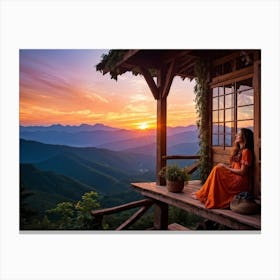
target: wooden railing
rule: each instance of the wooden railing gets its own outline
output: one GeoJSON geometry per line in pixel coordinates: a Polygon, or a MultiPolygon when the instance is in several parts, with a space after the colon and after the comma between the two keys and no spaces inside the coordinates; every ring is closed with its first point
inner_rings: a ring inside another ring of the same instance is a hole
{"type": "Polygon", "coordinates": [[[144,199],[138,201],[132,202],[114,207],[98,210],[91,211],[91,214],[96,220],[100,226],[100,230],[102,228],[102,224],[103,216],[112,214],[123,211],[141,206],[143,206],[141,208],[128,219],[117,228],[116,230],[122,230],[127,228],[131,225],[137,220],[153,205],[154,201],[151,199],[144,199]]]}
{"type": "MultiPolygon", "coordinates": [[[[94,217],[99,226],[99,229],[102,229],[102,221],[104,216],[107,215],[114,214],[123,211],[139,207],[141,206],[141,208],[137,211],[130,217],[118,227],[116,229],[117,231],[126,229],[135,222],[141,217],[143,216],[143,215],[156,201],[152,199],[143,199],[141,200],[132,202],[113,207],[104,209],[96,210],[91,211],[92,218],[93,217],[94,217]]],[[[169,156],[164,156],[165,159],[198,159],[201,157],[199,156],[188,156],[176,155],[173,155],[169,156]]],[[[191,165],[187,167],[186,167],[188,174],[192,174],[198,167],[200,162],[196,161],[191,165]]]]}
{"type": "Polygon", "coordinates": [[[190,155],[192,156],[188,155],[166,155],[162,157],[164,158],[163,159],[169,160],[172,159],[198,159],[201,157],[197,155],[190,155]]]}
{"type": "MultiPolygon", "coordinates": [[[[191,159],[200,159],[200,156],[196,155],[166,155],[162,157],[164,158],[163,159],[169,160],[173,160],[180,159],[178,160],[191,159]]],[[[192,174],[193,172],[197,170],[200,164],[199,161],[195,161],[194,163],[189,166],[186,167],[188,174],[192,174]]]]}

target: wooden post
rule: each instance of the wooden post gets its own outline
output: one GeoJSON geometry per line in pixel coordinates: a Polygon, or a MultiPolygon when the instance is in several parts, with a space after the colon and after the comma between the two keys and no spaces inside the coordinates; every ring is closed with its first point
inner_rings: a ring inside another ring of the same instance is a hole
{"type": "Polygon", "coordinates": [[[157,85],[159,96],[158,94],[157,105],[157,133],[156,160],[156,179],[157,185],[166,185],[166,180],[158,175],[160,170],[164,167],[166,166],[166,159],[162,157],[166,156],[166,140],[167,136],[166,131],[166,125],[167,119],[166,121],[167,103],[167,94],[163,95],[164,87],[167,81],[166,80],[166,72],[164,69],[160,69],[160,70],[157,77],[157,85]]]}
{"type": "Polygon", "coordinates": [[[254,162],[254,187],[253,192],[254,196],[258,198],[261,194],[261,183],[260,185],[261,179],[261,62],[262,61],[258,60],[254,62],[254,75],[253,79],[254,93],[254,157],[255,155],[254,162]]]}
{"type": "Polygon", "coordinates": [[[168,228],[168,204],[158,201],[155,203],[154,220],[154,228],[157,230],[167,230],[168,228]]]}
{"type": "Polygon", "coordinates": [[[157,102],[157,137],[156,158],[156,171],[157,185],[166,185],[166,183],[165,179],[159,176],[159,172],[162,168],[166,166],[166,159],[162,157],[166,155],[166,111],[167,105],[166,98],[160,98],[157,102]]]}

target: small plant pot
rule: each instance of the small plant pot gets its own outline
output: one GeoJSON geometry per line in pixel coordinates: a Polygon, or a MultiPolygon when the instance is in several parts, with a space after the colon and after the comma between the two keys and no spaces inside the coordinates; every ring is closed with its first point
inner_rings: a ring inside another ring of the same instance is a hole
{"type": "Polygon", "coordinates": [[[167,180],[167,190],[170,192],[178,193],[182,192],[182,191],[184,188],[184,181],[171,181],[167,180]]]}

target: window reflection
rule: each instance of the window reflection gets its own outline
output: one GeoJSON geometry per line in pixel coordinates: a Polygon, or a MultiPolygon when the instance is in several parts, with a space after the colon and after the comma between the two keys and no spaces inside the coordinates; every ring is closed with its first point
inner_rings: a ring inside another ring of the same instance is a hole
{"type": "Polygon", "coordinates": [[[219,99],[219,109],[223,109],[224,107],[224,96],[220,96],[219,99]]]}
{"type": "Polygon", "coordinates": [[[226,95],[225,98],[225,106],[226,108],[230,108],[234,106],[234,94],[228,94],[230,95],[226,95]]]}
{"type": "Polygon", "coordinates": [[[237,130],[240,130],[242,128],[248,128],[252,130],[253,131],[254,131],[254,127],[253,120],[246,120],[242,121],[238,121],[237,124],[237,130]]]}
{"type": "Polygon", "coordinates": [[[225,125],[225,132],[228,134],[234,134],[234,122],[226,122],[225,125]]]}
{"type": "Polygon", "coordinates": [[[224,133],[224,124],[219,124],[218,127],[218,132],[219,134],[224,133]]]}
{"type": "Polygon", "coordinates": [[[216,97],[217,98],[213,98],[213,108],[211,109],[216,110],[218,109],[218,98],[216,97]]]}
{"type": "Polygon", "coordinates": [[[218,88],[213,88],[213,97],[217,97],[218,95],[218,88]]]}
{"type": "Polygon", "coordinates": [[[216,134],[217,132],[218,134],[218,125],[217,124],[213,124],[212,127],[212,133],[216,134]]]}
{"type": "Polygon", "coordinates": [[[229,94],[234,92],[234,84],[228,84],[230,85],[225,85],[224,90],[225,90],[225,94],[229,94]]]}
{"type": "Polygon", "coordinates": [[[232,109],[226,109],[225,112],[225,121],[233,121],[234,119],[234,110],[232,109]]]}
{"type": "Polygon", "coordinates": [[[212,121],[214,122],[218,122],[218,111],[213,111],[212,119],[213,117],[212,121]]]}
{"type": "Polygon", "coordinates": [[[224,110],[219,110],[219,122],[224,122],[224,110]]]}
{"type": "Polygon", "coordinates": [[[219,136],[219,145],[224,145],[224,134],[220,135],[219,136]]]}
{"type": "Polygon", "coordinates": [[[236,83],[236,88],[238,92],[251,89],[253,86],[253,82],[252,78],[247,79],[242,81],[240,81],[236,83]]]}
{"type": "Polygon", "coordinates": [[[238,107],[237,110],[237,119],[240,120],[249,119],[253,119],[253,105],[249,105],[249,106],[238,107]]]}
{"type": "Polygon", "coordinates": [[[234,135],[236,134],[226,134],[225,137],[225,146],[232,146],[234,141],[235,136],[234,135]]]}
{"type": "Polygon", "coordinates": [[[219,144],[218,141],[218,135],[214,135],[216,134],[212,135],[212,144],[216,146],[219,144]]]}
{"type": "Polygon", "coordinates": [[[219,87],[219,96],[224,95],[224,88],[223,87],[219,87]]]}
{"type": "Polygon", "coordinates": [[[254,92],[252,88],[251,90],[243,91],[239,93],[238,92],[237,100],[238,106],[246,105],[251,104],[255,103],[254,102],[254,92]]]}

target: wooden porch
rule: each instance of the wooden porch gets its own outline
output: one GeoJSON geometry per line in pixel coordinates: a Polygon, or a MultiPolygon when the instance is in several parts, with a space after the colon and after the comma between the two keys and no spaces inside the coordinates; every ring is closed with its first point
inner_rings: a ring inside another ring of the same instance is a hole
{"type": "Polygon", "coordinates": [[[118,231],[121,230],[125,230],[143,216],[150,207],[154,205],[154,227],[148,230],[171,230],[176,231],[191,230],[178,224],[169,224],[168,217],[168,206],[171,205],[193,214],[227,227],[234,230],[253,230],[260,231],[261,227],[261,214],[249,215],[242,215],[234,212],[229,209],[208,209],[199,201],[192,198],[191,193],[198,190],[201,186],[201,180],[193,180],[188,182],[184,187],[183,192],[179,193],[175,193],[169,192],[165,186],[156,185],[156,182],[150,182],[132,183],[131,185],[145,197],[144,199],[117,206],[110,208],[91,211],[92,215],[100,225],[100,229],[102,229],[102,220],[105,215],[109,215],[130,209],[140,207],[135,213],[119,226],[115,229],[118,231]]]}
{"type": "Polygon", "coordinates": [[[159,229],[164,230],[168,228],[168,221],[167,217],[168,213],[168,205],[171,205],[210,220],[226,226],[232,229],[239,230],[261,230],[261,218],[260,214],[254,215],[242,215],[234,212],[229,209],[208,209],[199,201],[192,198],[191,193],[198,190],[201,186],[201,182],[198,180],[193,180],[186,184],[182,193],[174,193],[167,191],[166,186],[159,186],[154,182],[136,183],[132,183],[133,187],[147,198],[153,199],[158,208],[154,211],[157,211],[157,221],[155,226],[159,229]]]}
{"type": "MultiPolygon", "coordinates": [[[[208,147],[202,155],[210,164],[214,165],[219,162],[224,162],[228,160],[234,137],[239,128],[246,126],[253,128],[254,132],[254,179],[252,191],[255,197],[260,198],[261,192],[260,182],[261,174],[261,127],[260,123],[261,89],[261,55],[260,50],[127,50],[113,51],[97,65],[96,69],[104,74],[110,73],[111,78],[117,79],[118,75],[128,72],[142,75],[146,81],[157,104],[156,157],[156,182],[138,183],[131,183],[134,188],[147,198],[142,207],[134,216],[117,229],[124,229],[130,224],[137,219],[153,204],[155,205],[154,224],[155,229],[164,230],[168,229],[168,204],[236,230],[261,230],[261,215],[242,215],[235,213],[228,209],[208,209],[201,203],[191,197],[191,193],[201,188],[200,181],[190,181],[182,193],[171,193],[167,191],[165,179],[159,176],[159,171],[167,165],[167,160],[174,159],[197,158],[197,156],[167,156],[167,100],[174,77],[188,78],[192,79],[196,76],[195,65],[200,60],[207,61],[209,67],[206,80],[207,88],[204,94],[207,98],[206,113],[203,118],[205,124],[204,129],[210,133],[206,140],[208,147]],[[242,94],[248,97],[246,101],[239,99],[242,94]],[[241,114],[245,110],[246,114],[241,114]]],[[[120,210],[124,207],[128,209],[140,204],[135,202],[125,206],[121,206],[106,210],[94,211],[91,215],[101,217],[105,214],[120,210]]]]}

